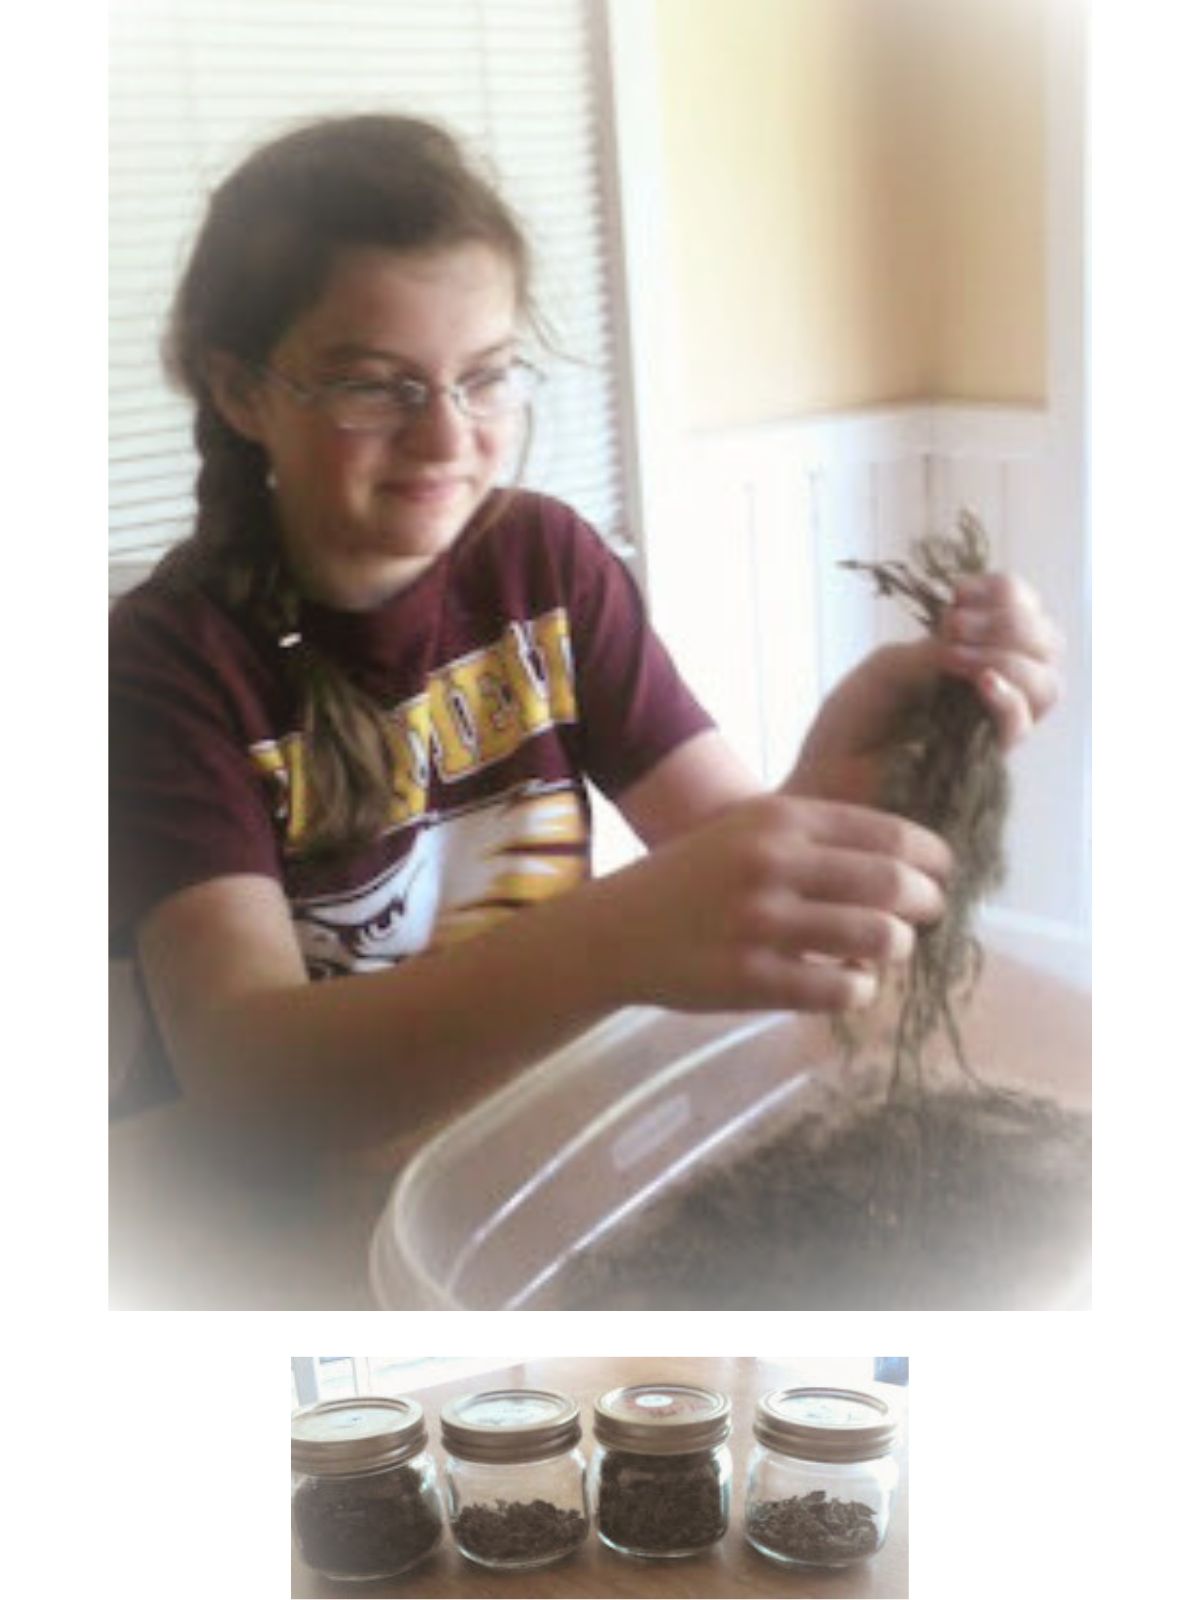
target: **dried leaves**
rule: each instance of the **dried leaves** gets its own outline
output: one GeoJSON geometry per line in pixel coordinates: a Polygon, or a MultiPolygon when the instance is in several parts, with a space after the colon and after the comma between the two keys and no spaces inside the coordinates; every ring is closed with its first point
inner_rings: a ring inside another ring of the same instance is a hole
{"type": "Polygon", "coordinates": [[[424,1489],[421,1475],[408,1464],[386,1470],[339,1478],[310,1478],[300,1485],[293,1499],[293,1519],[298,1544],[305,1560],[313,1569],[330,1576],[358,1579],[399,1573],[412,1565],[438,1543],[442,1526],[424,1489]]]}
{"type": "Polygon", "coordinates": [[[602,1462],[599,1479],[597,1522],[600,1533],[613,1544],[629,1550],[663,1553],[701,1548],[721,1538],[728,1524],[728,1504],[719,1465],[710,1452],[658,1456],[608,1449],[602,1462]]]}
{"type": "Polygon", "coordinates": [[[873,1509],[862,1502],[828,1498],[825,1491],[817,1490],[805,1495],[772,1501],[758,1501],[747,1508],[747,1534],[754,1543],[788,1559],[812,1565],[842,1565],[875,1553],[881,1542],[873,1509]]]}
{"type": "Polygon", "coordinates": [[[587,1521],[579,1509],[557,1506],[541,1498],[526,1502],[515,1502],[499,1499],[493,1504],[473,1503],[464,1505],[452,1523],[455,1537],[462,1551],[485,1564],[518,1566],[538,1564],[559,1558],[577,1547],[587,1535],[587,1521]]]}

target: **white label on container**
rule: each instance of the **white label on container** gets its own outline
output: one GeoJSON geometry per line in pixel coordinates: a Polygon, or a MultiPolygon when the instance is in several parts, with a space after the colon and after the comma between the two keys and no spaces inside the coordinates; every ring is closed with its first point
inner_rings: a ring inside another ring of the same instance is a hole
{"type": "Polygon", "coordinates": [[[656,1107],[618,1137],[611,1146],[611,1160],[615,1169],[622,1173],[660,1148],[691,1120],[691,1099],[689,1093],[683,1092],[674,1096],[656,1107]]]}

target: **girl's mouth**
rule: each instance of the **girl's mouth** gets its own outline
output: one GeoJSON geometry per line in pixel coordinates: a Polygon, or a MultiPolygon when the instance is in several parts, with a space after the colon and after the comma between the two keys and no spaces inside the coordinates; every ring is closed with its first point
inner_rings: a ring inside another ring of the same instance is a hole
{"type": "Polygon", "coordinates": [[[462,491],[463,480],[459,478],[440,479],[385,482],[381,487],[385,494],[411,503],[434,506],[450,502],[462,491]]]}

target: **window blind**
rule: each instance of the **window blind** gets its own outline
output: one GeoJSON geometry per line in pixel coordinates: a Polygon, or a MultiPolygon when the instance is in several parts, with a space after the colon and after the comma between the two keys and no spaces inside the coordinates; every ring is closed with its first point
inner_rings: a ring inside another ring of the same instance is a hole
{"type": "Polygon", "coordinates": [[[608,254],[610,189],[600,117],[598,44],[592,0],[223,0],[115,0],[110,15],[110,561],[119,590],[192,528],[195,471],[190,405],[167,385],[159,353],[170,302],[210,192],[239,158],[264,140],[313,116],[383,110],[431,116],[446,124],[491,167],[530,234],[538,269],[536,291],[561,351],[547,362],[550,380],[538,397],[534,447],[523,480],[569,501],[619,548],[629,535],[619,410],[617,317],[608,254]]]}

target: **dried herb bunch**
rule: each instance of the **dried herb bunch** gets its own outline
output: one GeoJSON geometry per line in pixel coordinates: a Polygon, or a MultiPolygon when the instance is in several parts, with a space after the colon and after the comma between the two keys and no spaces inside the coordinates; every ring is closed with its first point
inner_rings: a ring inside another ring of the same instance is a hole
{"type": "MultiPolygon", "coordinates": [[[[892,1092],[921,1091],[924,1046],[940,1026],[951,1043],[958,1065],[971,1077],[955,1016],[955,998],[969,991],[979,973],[983,957],[971,923],[982,896],[1002,883],[1005,868],[1003,838],[1010,802],[1010,784],[994,723],[971,683],[945,675],[938,678],[924,699],[905,711],[892,733],[882,779],[881,806],[939,833],[955,852],[956,870],[947,890],[945,915],[936,923],[920,930],[908,969],[894,1037],[892,1092]]],[[[987,571],[988,541],[980,519],[965,509],[959,513],[956,535],[924,537],[913,544],[912,561],[842,562],[841,566],[870,576],[880,596],[898,599],[932,633],[937,627],[960,579],[987,571]]]]}

